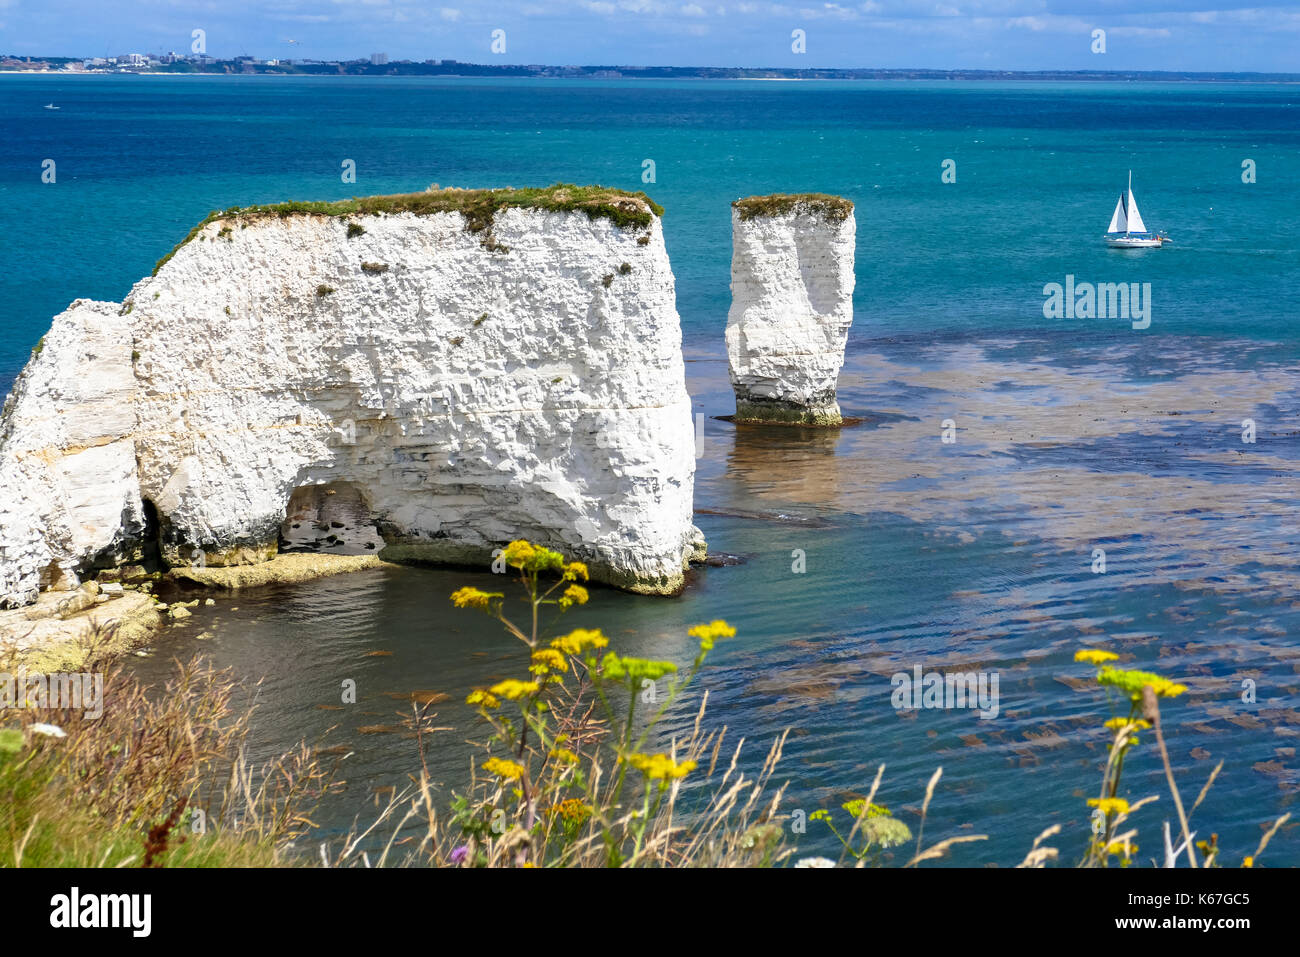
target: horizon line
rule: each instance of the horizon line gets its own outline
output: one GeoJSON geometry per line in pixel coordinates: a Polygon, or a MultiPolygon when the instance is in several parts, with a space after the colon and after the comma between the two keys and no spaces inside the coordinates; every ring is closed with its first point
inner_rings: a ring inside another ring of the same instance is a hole
{"type": "MultiPolygon", "coordinates": [[[[957,74],[1008,77],[1029,76],[1120,78],[1143,77],[1199,78],[1264,77],[1300,82],[1300,72],[1245,70],[1121,70],[1043,68],[1033,69],[1005,69],[982,67],[922,67],[814,66],[805,67],[717,65],[615,64],[484,63],[451,59],[391,60],[376,65],[367,56],[348,59],[322,59],[310,57],[256,57],[240,54],[224,58],[208,55],[205,60],[178,55],[181,62],[210,65],[254,61],[254,66],[269,66],[354,65],[371,69],[359,74],[380,77],[395,75],[391,68],[398,66],[427,67],[464,67],[496,73],[516,71],[727,71],[770,74],[815,79],[837,79],[816,74],[941,75],[957,74]]],[[[22,62],[47,63],[53,61],[82,62],[106,57],[61,54],[21,55],[6,53],[0,59],[22,62]]],[[[137,68],[120,70],[99,70],[93,72],[228,76],[235,75],[279,75],[275,73],[233,73],[198,71],[154,70],[137,68]]],[[[3,75],[68,75],[86,71],[50,70],[10,70],[3,75]]],[[[620,79],[607,76],[600,79],[620,79]]]]}

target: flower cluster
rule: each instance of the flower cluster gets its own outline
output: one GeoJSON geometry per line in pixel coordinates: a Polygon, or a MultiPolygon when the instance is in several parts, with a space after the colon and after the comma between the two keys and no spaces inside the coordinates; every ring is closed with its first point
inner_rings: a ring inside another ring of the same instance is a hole
{"type": "Polygon", "coordinates": [[[452,594],[451,599],[454,605],[459,608],[470,608],[488,612],[492,611],[492,601],[499,599],[504,599],[503,593],[489,593],[471,586],[467,586],[459,589],[452,594]]]}
{"type": "Polygon", "coordinates": [[[519,700],[538,691],[541,687],[537,681],[526,682],[515,679],[506,679],[489,688],[491,694],[513,701],[519,700]]]}
{"type": "Polygon", "coordinates": [[[688,634],[700,640],[702,650],[707,651],[712,650],[715,640],[719,638],[730,638],[735,636],[737,630],[728,624],[725,620],[717,619],[709,623],[697,625],[689,629],[688,634]]]}
{"type": "Polygon", "coordinates": [[[605,648],[608,644],[608,640],[599,629],[577,629],[564,636],[551,640],[551,647],[569,655],[578,656],[588,650],[605,648]]]}
{"type": "Polygon", "coordinates": [[[666,753],[650,754],[631,753],[621,759],[638,770],[649,779],[663,781],[682,778],[696,768],[697,763],[692,760],[677,762],[666,753]]]}
{"type": "Polygon", "coordinates": [[[516,540],[511,542],[503,549],[501,557],[507,565],[517,568],[524,572],[533,573],[548,571],[563,573],[565,562],[561,554],[541,546],[535,545],[525,540],[516,540]]]}
{"type": "Polygon", "coordinates": [[[524,540],[516,540],[509,543],[502,551],[502,557],[507,565],[517,568],[526,573],[556,572],[566,581],[588,580],[588,570],[585,564],[577,561],[566,563],[562,554],[524,540]]]}
{"type": "Polygon", "coordinates": [[[847,811],[856,819],[862,816],[865,807],[867,820],[881,817],[891,817],[892,813],[887,807],[872,803],[868,808],[865,799],[855,799],[842,805],[843,809],[847,811]]]}
{"type": "Polygon", "coordinates": [[[1138,850],[1138,845],[1127,840],[1122,841],[1112,841],[1104,848],[1107,855],[1121,856],[1127,859],[1132,857],[1138,850]]]}
{"type": "Polygon", "coordinates": [[[1118,660],[1119,656],[1112,652],[1100,649],[1083,649],[1076,652],[1074,658],[1075,662],[1085,662],[1096,665],[1101,665],[1108,661],[1118,660]]]}
{"type": "Polygon", "coordinates": [[[502,759],[493,757],[486,760],[482,766],[490,773],[506,780],[518,780],[524,773],[525,769],[522,765],[512,760],[502,759]]]}
{"type": "Polygon", "coordinates": [[[655,681],[667,674],[677,672],[677,666],[672,662],[629,657],[620,657],[614,652],[610,652],[602,658],[602,676],[607,679],[623,682],[638,688],[643,680],[655,681]]]}
{"type": "Polygon", "coordinates": [[[546,810],[550,814],[559,816],[566,824],[577,825],[586,821],[593,814],[591,806],[576,798],[569,798],[551,806],[546,810]]]}
{"type": "Polygon", "coordinates": [[[557,600],[557,602],[562,609],[567,610],[575,604],[579,605],[586,604],[588,600],[588,593],[587,589],[580,585],[570,584],[557,600]]]}
{"type": "Polygon", "coordinates": [[[543,676],[552,674],[552,672],[562,673],[568,671],[568,660],[564,654],[553,648],[544,648],[532,651],[529,671],[535,675],[543,676]]]}
{"type": "Polygon", "coordinates": [[[473,691],[468,695],[466,700],[467,704],[476,705],[481,705],[486,708],[494,709],[500,707],[500,701],[496,696],[485,690],[479,689],[473,691]]]}
{"type": "Polygon", "coordinates": [[[1087,801],[1088,806],[1093,807],[1100,808],[1105,816],[1109,817],[1113,815],[1128,814],[1130,807],[1127,801],[1122,798],[1094,798],[1087,801]]]}
{"type": "Polygon", "coordinates": [[[1107,666],[1099,672],[1097,680],[1101,684],[1115,687],[1127,694],[1132,702],[1140,702],[1144,686],[1150,686],[1158,697],[1175,697],[1188,690],[1185,686],[1153,673],[1135,670],[1122,670],[1107,666]]]}

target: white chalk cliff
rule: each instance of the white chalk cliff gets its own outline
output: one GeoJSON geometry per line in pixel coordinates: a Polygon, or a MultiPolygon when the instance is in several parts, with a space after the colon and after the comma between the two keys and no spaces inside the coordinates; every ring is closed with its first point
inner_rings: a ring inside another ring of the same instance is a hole
{"type": "Polygon", "coordinates": [[[489,564],[493,549],[522,536],[588,562],[593,579],[652,594],[678,590],[687,560],[703,558],[703,541],[692,523],[694,448],[672,274],[658,216],[644,198],[603,192],[604,213],[583,211],[585,190],[555,187],[520,205],[498,190],[487,214],[443,201],[235,211],[208,220],[120,304],[77,300],[59,317],[15,385],[0,420],[0,607],[31,603],[41,587],[71,587],[95,569],[157,557],[169,564],[229,565],[264,561],[281,543],[358,551],[371,548],[394,560],[489,564]]]}
{"type": "Polygon", "coordinates": [[[736,395],[737,421],[805,425],[839,425],[843,420],[835,393],[851,322],[856,228],[852,202],[821,193],[744,198],[733,203],[732,302],[725,331],[731,381],[736,395]]]}

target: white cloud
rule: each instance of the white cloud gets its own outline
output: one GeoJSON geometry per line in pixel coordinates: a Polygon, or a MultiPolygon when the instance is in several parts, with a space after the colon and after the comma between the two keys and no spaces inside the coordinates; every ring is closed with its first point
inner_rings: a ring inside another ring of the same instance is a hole
{"type": "Polygon", "coordinates": [[[447,7],[442,7],[439,12],[440,17],[445,21],[452,22],[458,22],[463,15],[459,9],[447,7]]]}
{"type": "Polygon", "coordinates": [[[1172,32],[1168,28],[1134,27],[1118,26],[1109,29],[1109,33],[1116,36],[1142,38],[1166,38],[1171,36],[1172,32]]]}

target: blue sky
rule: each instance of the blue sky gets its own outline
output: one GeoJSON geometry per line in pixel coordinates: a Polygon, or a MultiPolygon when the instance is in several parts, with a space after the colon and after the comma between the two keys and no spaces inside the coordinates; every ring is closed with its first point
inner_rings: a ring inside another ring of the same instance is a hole
{"type": "Polygon", "coordinates": [[[1300,2],[1209,0],[875,0],[813,3],[712,0],[490,0],[474,3],[457,0],[0,0],[0,53],[99,56],[131,52],[189,51],[192,29],[204,29],[209,53],[216,56],[351,58],[381,51],[393,59],[453,58],[472,62],[1020,69],[1141,69],[1300,72],[1300,2]],[[1093,53],[1092,31],[1105,29],[1106,52],[1093,53]],[[505,53],[491,52],[493,30],[505,30],[505,53]],[[793,30],[806,32],[806,53],[792,52],[793,30]]]}

